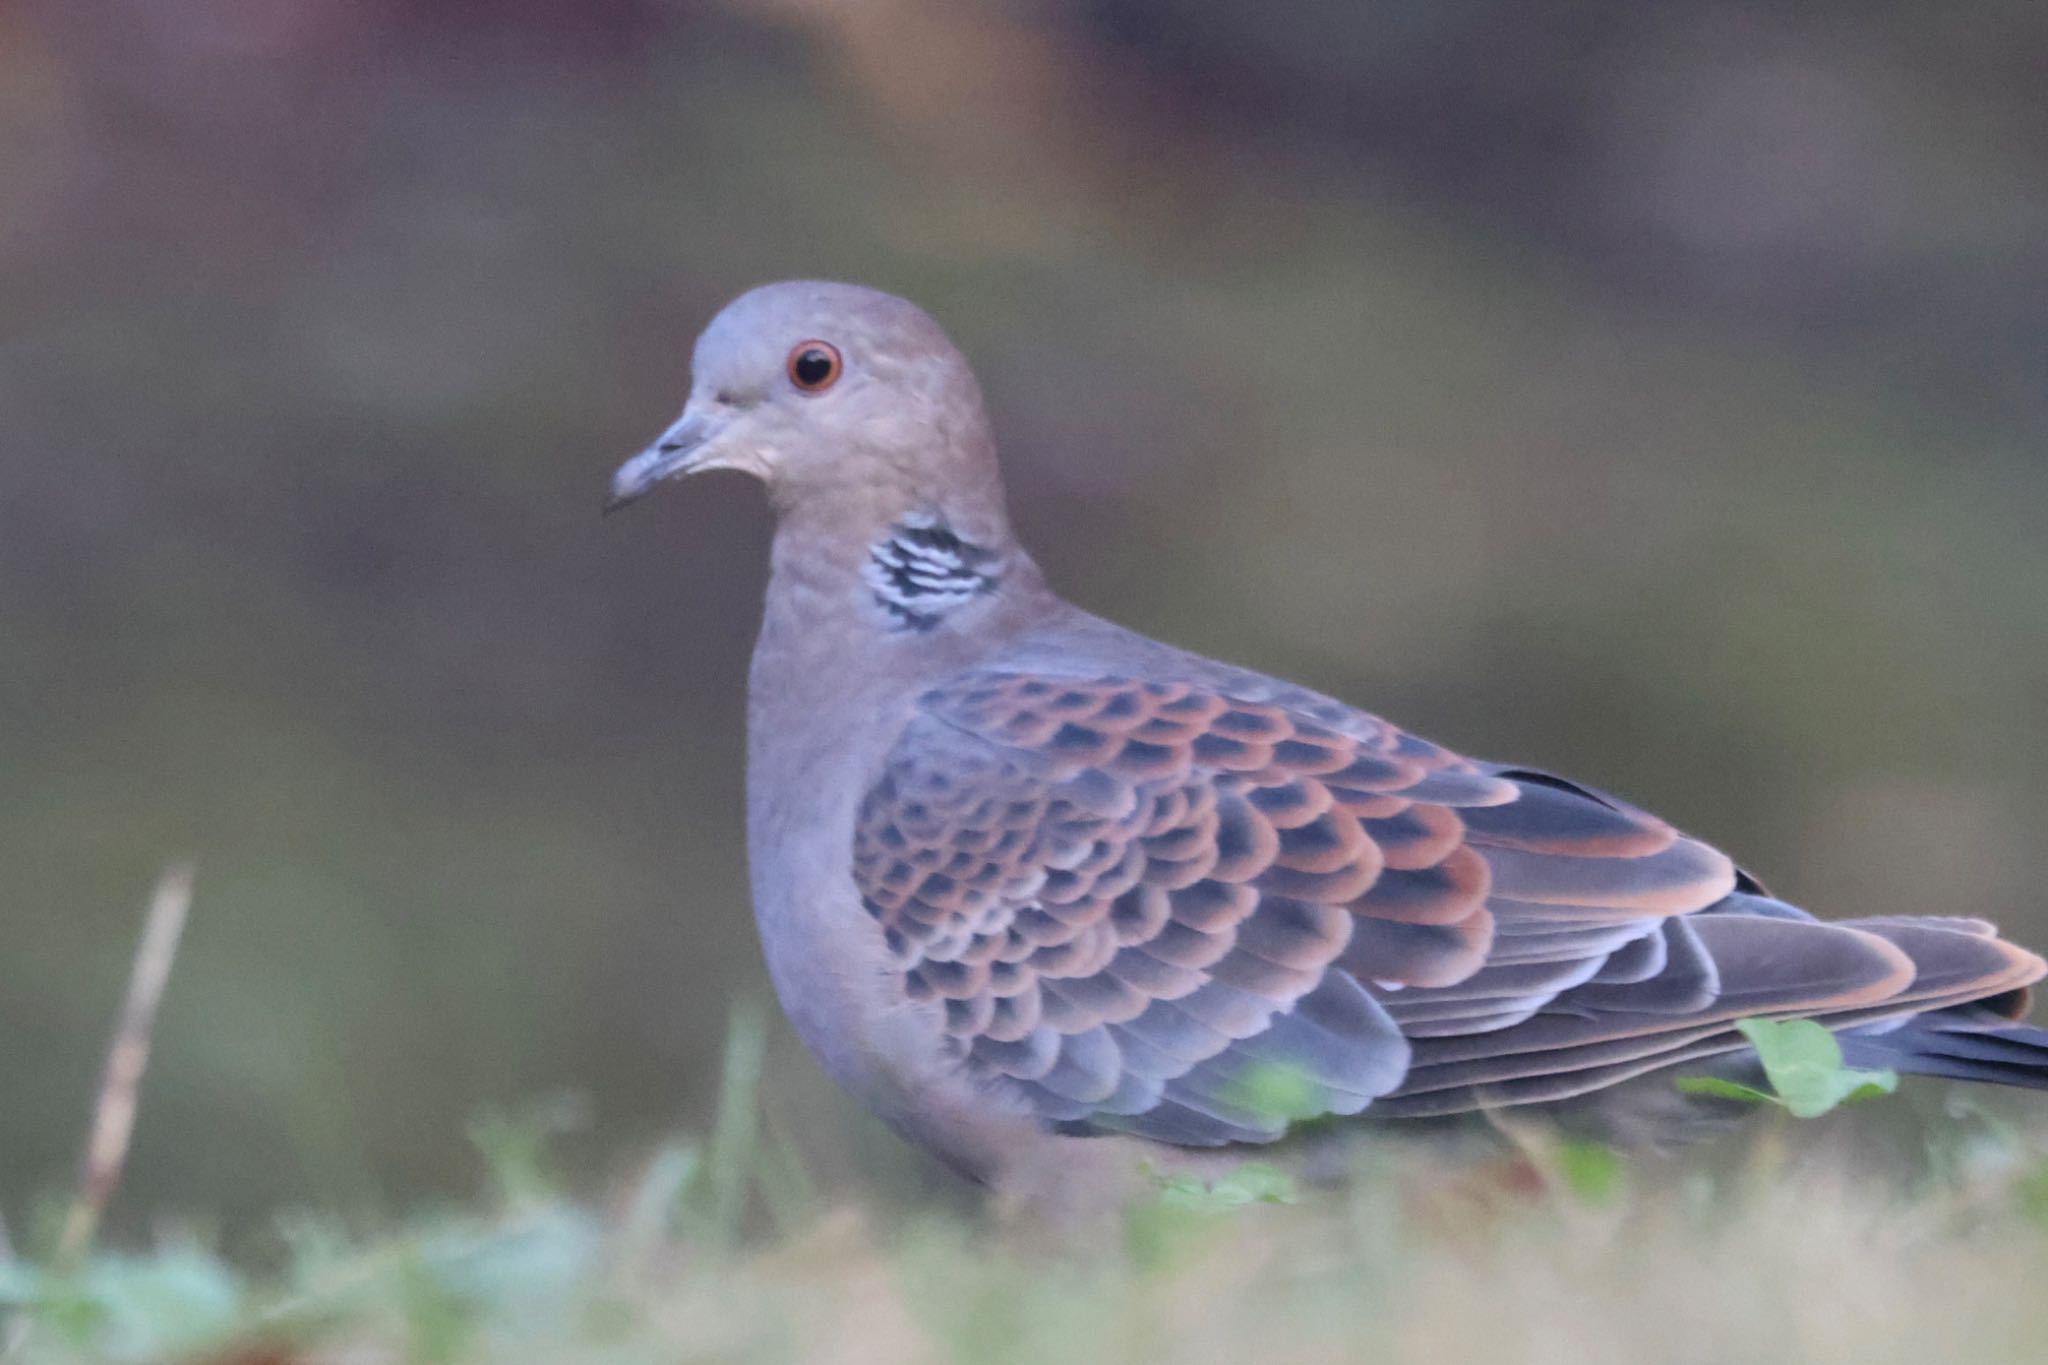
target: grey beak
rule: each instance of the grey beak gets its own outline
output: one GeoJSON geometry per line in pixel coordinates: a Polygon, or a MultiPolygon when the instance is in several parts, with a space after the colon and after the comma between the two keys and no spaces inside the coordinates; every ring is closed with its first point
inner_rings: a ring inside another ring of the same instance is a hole
{"type": "Polygon", "coordinates": [[[688,410],[652,445],[620,466],[614,474],[603,510],[607,514],[643,497],[658,483],[706,468],[706,448],[727,423],[720,415],[688,410]]]}

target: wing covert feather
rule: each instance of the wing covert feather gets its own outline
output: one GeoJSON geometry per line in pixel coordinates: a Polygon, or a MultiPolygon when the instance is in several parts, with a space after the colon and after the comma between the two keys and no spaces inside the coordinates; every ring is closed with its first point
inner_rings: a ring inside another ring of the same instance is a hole
{"type": "Polygon", "coordinates": [[[1538,771],[1472,762],[1325,698],[1229,670],[1172,679],[983,670],[927,692],[858,812],[854,878],[911,1000],[933,1011],[967,1069],[1050,1122],[1078,1131],[1123,1130],[1186,1146],[1272,1140],[1305,1111],[1261,1112],[1251,1085],[1261,1068],[1281,1068],[1313,1087],[1311,1112],[1408,1116],[1567,1097],[1686,1059],[1740,1049],[1739,1018],[1804,1014],[1844,1028],[2023,987],[2045,968],[1980,922],[1906,918],[1827,924],[1772,898],[1717,851],[1615,798],[1538,771]]]}
{"type": "Polygon", "coordinates": [[[1728,860],[1641,811],[1541,774],[1477,764],[1326,699],[1269,689],[1256,700],[1204,682],[978,671],[926,694],[860,811],[853,856],[856,881],[914,1000],[930,1005],[968,1066],[1055,1122],[1133,1130],[1173,1142],[1268,1140],[1286,1120],[1255,1112],[1243,1097],[1248,1070],[1282,1066],[1312,1081],[1324,1112],[1353,1113],[1400,1087],[1424,1038],[1475,1029],[1498,1032],[1573,994],[1667,976],[1666,1005],[1686,999],[1673,960],[1699,967],[1696,943],[1666,930],[1671,917],[1714,904],[1735,885],[1728,860]]]}

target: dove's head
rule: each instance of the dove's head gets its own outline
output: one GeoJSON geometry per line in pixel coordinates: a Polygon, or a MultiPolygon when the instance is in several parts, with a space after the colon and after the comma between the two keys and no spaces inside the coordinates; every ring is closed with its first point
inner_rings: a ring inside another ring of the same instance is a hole
{"type": "Polygon", "coordinates": [[[620,467],[612,479],[610,507],[635,500],[664,480],[713,469],[738,469],[763,481],[780,512],[826,509],[853,518],[948,512],[972,521],[1002,516],[991,443],[978,386],[967,363],[934,321],[903,299],[861,286],[795,280],[756,288],[731,301],[706,327],[694,347],[690,395],[681,416],[649,448],[620,467]],[[938,499],[985,506],[938,507],[938,499]]]}

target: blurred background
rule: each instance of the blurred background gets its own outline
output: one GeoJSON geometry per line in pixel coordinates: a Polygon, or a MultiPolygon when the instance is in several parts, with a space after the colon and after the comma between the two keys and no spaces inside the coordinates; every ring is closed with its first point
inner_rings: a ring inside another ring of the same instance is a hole
{"type": "MultiPolygon", "coordinates": [[[[976,359],[1005,445],[1018,520],[1058,586],[1138,629],[1313,683],[1473,753],[1552,767],[1655,807],[1825,913],[1981,913],[2048,941],[2048,533],[2048,10],[2024,0],[1630,4],[1622,0],[838,0],[105,0],[0,1],[0,1211],[68,1183],[148,886],[169,857],[199,859],[199,896],[159,1031],[123,1207],[247,1218],[278,1203],[377,1208],[468,1191],[470,1114],[566,1088],[588,1097],[594,1167],[708,1112],[730,1002],[765,993],[743,877],[742,695],[770,525],[757,488],[710,479],[600,523],[606,477],[680,406],[694,332],[728,296],[780,276],[848,277],[914,296],[976,359]]],[[[783,1036],[773,1047],[774,1103],[813,1159],[853,1179],[899,1158],[783,1036]]]]}

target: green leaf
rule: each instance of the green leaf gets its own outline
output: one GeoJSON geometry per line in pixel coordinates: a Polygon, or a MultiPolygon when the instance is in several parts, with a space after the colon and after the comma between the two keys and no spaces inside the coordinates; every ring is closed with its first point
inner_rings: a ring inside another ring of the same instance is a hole
{"type": "Polygon", "coordinates": [[[1680,1092],[1760,1103],[1778,1104],[1799,1119],[1822,1116],[1839,1106],[1891,1094],[1900,1082],[1896,1071],[1850,1067],[1844,1064],[1841,1048],[1833,1033],[1817,1022],[1804,1019],[1775,1020],[1751,1019],[1738,1022],[1737,1028],[1753,1046],[1771,1087],[1770,1092],[1714,1076],[1684,1076],[1674,1082],[1680,1092]]]}
{"type": "Polygon", "coordinates": [[[1328,1111],[1329,1098],[1324,1088],[1298,1067],[1283,1063],[1260,1061],[1241,1070],[1227,1089],[1226,1100],[1262,1119],[1294,1122],[1313,1118],[1328,1111]]]}
{"type": "Polygon", "coordinates": [[[1295,1183],[1277,1168],[1265,1163],[1249,1162],[1241,1165],[1210,1183],[1188,1174],[1155,1174],[1160,1202],[1169,1207],[1204,1213],[1220,1213],[1258,1203],[1287,1204],[1297,1202],[1295,1183]]]}
{"type": "Polygon", "coordinates": [[[1557,1170],[1566,1186],[1586,1205],[1603,1205],[1611,1203],[1621,1192],[1626,1174],[1625,1164],[1618,1153],[1603,1144],[1582,1140],[1569,1140],[1560,1144],[1556,1151],[1557,1170]]]}
{"type": "Polygon", "coordinates": [[[1710,1076],[1683,1076],[1675,1081],[1676,1088],[1683,1093],[1703,1095],[1763,1104],[1782,1104],[1778,1097],[1766,1091],[1722,1078],[1710,1076]]]}
{"type": "Polygon", "coordinates": [[[1265,1163],[1250,1162],[1238,1167],[1212,1184],[1211,1195],[1224,1207],[1238,1207],[1254,1203],[1291,1204],[1297,1201],[1296,1189],[1292,1179],[1275,1167],[1265,1163]]]}
{"type": "Polygon", "coordinates": [[[1839,1043],[1831,1032],[1811,1019],[1786,1020],[1743,1020],[1737,1026],[1756,1050],[1771,1085],[1789,1112],[1800,1118],[1818,1117],[1841,1105],[1892,1093],[1899,1083],[1896,1071],[1846,1067],[1839,1043]]]}

